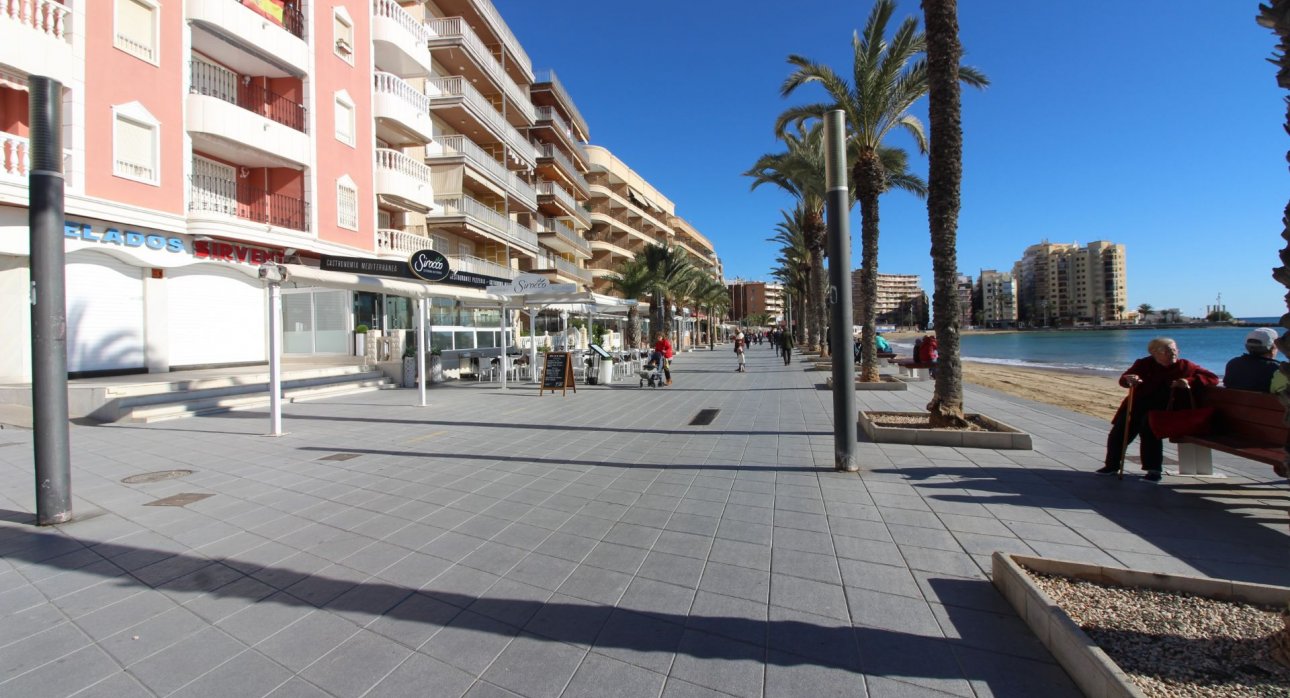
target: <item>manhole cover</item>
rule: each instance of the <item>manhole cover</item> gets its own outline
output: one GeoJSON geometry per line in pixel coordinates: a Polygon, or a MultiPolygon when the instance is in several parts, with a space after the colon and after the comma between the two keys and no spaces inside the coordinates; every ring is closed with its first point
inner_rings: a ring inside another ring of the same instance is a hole
{"type": "Polygon", "coordinates": [[[127,477],[121,480],[122,483],[129,484],[138,484],[149,483],[184,477],[192,474],[193,471],[180,469],[176,470],[161,471],[136,475],[127,477]]]}
{"type": "Polygon", "coordinates": [[[714,420],[720,410],[718,409],[704,409],[699,411],[689,423],[689,425],[710,425],[714,420]]]}
{"type": "Polygon", "coordinates": [[[337,453],[322,457],[316,460],[327,461],[346,461],[357,457],[361,454],[355,453],[337,453]]]}
{"type": "Polygon", "coordinates": [[[144,506],[172,506],[181,507],[186,505],[209,497],[214,495],[208,493],[181,493],[149,502],[144,504],[144,506]]]}

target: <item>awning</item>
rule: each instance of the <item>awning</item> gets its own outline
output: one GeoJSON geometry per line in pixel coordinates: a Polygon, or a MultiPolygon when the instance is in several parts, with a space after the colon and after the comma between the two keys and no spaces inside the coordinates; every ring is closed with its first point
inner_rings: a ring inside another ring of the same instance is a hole
{"type": "MultiPolygon", "coordinates": [[[[295,264],[283,264],[289,275],[287,283],[303,281],[325,287],[383,293],[411,298],[450,298],[460,300],[485,300],[493,298],[482,289],[444,284],[438,284],[370,275],[322,270],[314,267],[295,264]]],[[[495,306],[498,301],[493,299],[488,305],[495,306]]]]}

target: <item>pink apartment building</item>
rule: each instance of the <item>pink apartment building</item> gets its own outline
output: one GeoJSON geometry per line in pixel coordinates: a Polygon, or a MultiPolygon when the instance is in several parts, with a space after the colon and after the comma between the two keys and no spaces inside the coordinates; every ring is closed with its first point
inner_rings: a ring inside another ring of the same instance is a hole
{"type": "MultiPolygon", "coordinates": [[[[257,363],[267,360],[266,292],[256,273],[262,262],[278,259],[317,267],[327,257],[403,260],[418,249],[436,249],[465,277],[452,279],[430,306],[433,346],[451,351],[503,347],[497,320],[453,302],[460,289],[535,272],[560,283],[592,284],[591,185],[597,167],[586,154],[588,127],[554,72],[534,73],[530,59],[489,0],[0,0],[0,322],[0,382],[30,380],[27,198],[28,77],[41,74],[61,81],[66,202],[68,365],[73,376],[257,363]]],[[[288,357],[350,354],[357,323],[398,335],[416,323],[409,299],[300,281],[283,288],[284,344],[288,357]]],[[[699,253],[709,265],[716,259],[709,243],[699,253]]]]}

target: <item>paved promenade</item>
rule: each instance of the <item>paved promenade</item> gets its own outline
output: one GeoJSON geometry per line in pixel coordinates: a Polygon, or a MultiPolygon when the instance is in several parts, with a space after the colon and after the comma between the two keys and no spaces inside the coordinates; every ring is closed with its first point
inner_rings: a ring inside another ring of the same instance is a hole
{"type": "MultiPolygon", "coordinates": [[[[988,582],[989,556],[995,549],[1146,569],[1285,584],[1290,578],[1287,489],[1266,466],[1216,459],[1228,480],[1172,478],[1153,486],[1132,470],[1123,482],[1096,476],[1107,427],[1102,421],[968,386],[967,406],[1024,429],[1036,438],[1031,452],[859,444],[862,474],[832,472],[831,398],[821,373],[781,364],[768,346],[754,347],[744,375],[728,349],[681,355],[672,388],[586,387],[564,397],[470,383],[431,388],[429,408],[416,407],[416,390],[371,393],[285,406],[286,437],[269,439],[263,410],[145,425],[72,427],[76,521],[50,530],[33,527],[31,432],[0,431],[0,696],[67,696],[566,696],[1076,696],[1077,688],[988,582]],[[122,478],[175,468],[194,471],[178,479],[126,485],[122,478]],[[148,505],[181,492],[209,496],[180,507],[148,505]],[[704,408],[720,410],[710,425],[689,425],[704,408]]],[[[858,393],[860,408],[919,408],[929,400],[930,382],[904,392],[858,393]]]]}

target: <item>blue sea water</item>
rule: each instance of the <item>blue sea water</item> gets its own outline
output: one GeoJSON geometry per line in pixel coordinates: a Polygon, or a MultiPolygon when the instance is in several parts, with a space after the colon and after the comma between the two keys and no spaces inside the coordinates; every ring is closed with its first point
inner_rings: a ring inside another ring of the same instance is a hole
{"type": "MultiPolygon", "coordinates": [[[[1252,327],[1199,327],[1158,329],[1054,331],[1035,331],[971,334],[962,336],[961,355],[965,360],[1033,367],[1105,372],[1109,374],[1120,374],[1136,359],[1147,356],[1146,344],[1155,336],[1167,336],[1175,339],[1180,351],[1180,356],[1221,375],[1228,360],[1244,352],[1244,339],[1252,327]]],[[[1279,317],[1245,318],[1245,320],[1282,331],[1277,324],[1279,317]]]]}

